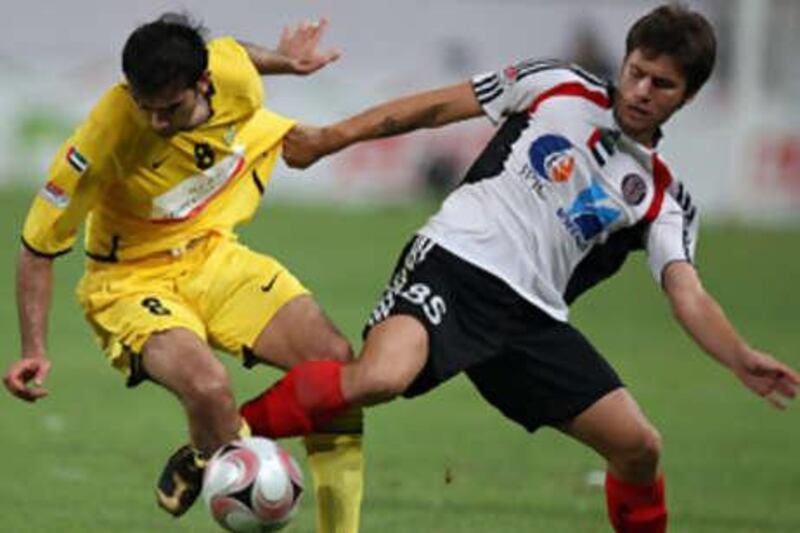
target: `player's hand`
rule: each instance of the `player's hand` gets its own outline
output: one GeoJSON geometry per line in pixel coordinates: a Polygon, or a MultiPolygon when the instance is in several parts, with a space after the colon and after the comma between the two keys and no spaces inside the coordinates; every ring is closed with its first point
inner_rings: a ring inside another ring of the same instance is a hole
{"type": "Polygon", "coordinates": [[[296,124],[283,138],[283,147],[282,152],[283,158],[287,165],[293,168],[297,168],[302,169],[310,166],[327,153],[325,147],[323,129],[318,127],[300,124],[296,124]]]}
{"type": "Polygon", "coordinates": [[[341,53],[338,49],[332,49],[322,52],[318,47],[328,21],[324,18],[314,22],[306,20],[295,27],[285,27],[283,31],[276,51],[290,60],[292,70],[295,74],[304,75],[311,74],[339,58],[341,53]]]}
{"type": "Polygon", "coordinates": [[[796,371],[767,354],[748,348],[745,356],[734,370],[740,381],[752,391],[768,400],[773,406],[779,409],[785,409],[789,401],[796,396],[800,382],[800,376],[796,371]]]}
{"type": "Polygon", "coordinates": [[[33,402],[46,396],[49,392],[43,386],[51,367],[51,362],[46,356],[38,356],[36,357],[23,357],[12,364],[7,371],[3,381],[5,386],[11,394],[25,401],[33,402]]]}

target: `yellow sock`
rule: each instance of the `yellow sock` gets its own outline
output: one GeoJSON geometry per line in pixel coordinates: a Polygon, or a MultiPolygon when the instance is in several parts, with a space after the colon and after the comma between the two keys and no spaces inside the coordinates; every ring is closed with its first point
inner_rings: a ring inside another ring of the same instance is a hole
{"type": "Polygon", "coordinates": [[[319,433],[305,437],[305,442],[309,465],[312,473],[317,511],[317,533],[357,533],[359,529],[360,509],[363,491],[362,411],[358,409],[349,411],[330,424],[329,433],[319,433]]]}
{"type": "Polygon", "coordinates": [[[241,417],[241,424],[236,436],[240,439],[246,438],[252,436],[251,428],[245,419],[241,417]]]}

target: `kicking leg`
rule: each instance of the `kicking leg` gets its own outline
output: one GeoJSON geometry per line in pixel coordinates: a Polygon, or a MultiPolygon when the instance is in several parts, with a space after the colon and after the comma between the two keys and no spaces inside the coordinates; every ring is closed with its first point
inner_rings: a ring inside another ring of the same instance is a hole
{"type": "MultiPolygon", "coordinates": [[[[243,405],[240,411],[257,433],[288,436],[328,430],[354,413],[352,407],[389,400],[404,391],[423,366],[427,356],[427,333],[421,324],[409,316],[390,317],[370,331],[360,358],[347,363],[335,360],[323,361],[307,361],[292,368],[285,377],[263,394],[243,405]]],[[[352,468],[344,467],[316,476],[315,485],[320,512],[317,516],[333,516],[342,518],[328,522],[333,529],[328,529],[319,521],[319,531],[358,531],[358,521],[349,519],[354,513],[348,512],[347,499],[354,497],[343,492],[350,486],[358,488],[357,497],[361,496],[361,475],[352,468]],[[323,484],[318,480],[331,480],[323,484]]],[[[307,440],[311,465],[329,460],[351,465],[361,465],[360,442],[356,449],[356,441],[336,440],[343,438],[333,433],[322,433],[307,440]]]]}
{"type": "Polygon", "coordinates": [[[190,330],[176,328],[152,334],[143,347],[142,361],[145,372],[154,381],[169,390],[179,399],[187,415],[191,445],[182,447],[171,457],[158,482],[157,495],[159,504],[166,510],[176,516],[183,514],[192,504],[200,492],[205,461],[220,446],[236,437],[241,425],[225,368],[215,356],[208,346],[190,330]]]}
{"type": "Polygon", "coordinates": [[[240,410],[256,433],[290,436],[301,435],[317,430],[351,406],[365,406],[387,401],[404,392],[423,367],[428,355],[426,330],[415,318],[401,315],[390,317],[371,329],[359,358],[347,363],[336,361],[308,361],[292,368],[285,377],[264,393],[244,404],[240,410]]]}
{"type": "Polygon", "coordinates": [[[617,533],[661,533],[666,531],[667,515],[663,474],[658,471],[662,442],[658,432],[647,419],[629,392],[622,387],[609,393],[571,421],[562,426],[561,430],[591,447],[607,460],[606,493],[609,518],[617,533]]]}

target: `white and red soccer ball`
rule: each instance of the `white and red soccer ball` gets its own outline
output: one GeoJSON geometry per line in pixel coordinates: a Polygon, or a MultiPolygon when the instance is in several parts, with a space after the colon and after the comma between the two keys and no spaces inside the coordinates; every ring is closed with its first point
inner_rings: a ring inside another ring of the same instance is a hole
{"type": "Polygon", "coordinates": [[[205,470],[202,495],[213,517],[223,528],[237,533],[277,531],[287,525],[296,512],[303,494],[303,483],[301,470],[288,452],[271,440],[259,437],[251,437],[232,442],[220,448],[212,457],[205,470]]]}

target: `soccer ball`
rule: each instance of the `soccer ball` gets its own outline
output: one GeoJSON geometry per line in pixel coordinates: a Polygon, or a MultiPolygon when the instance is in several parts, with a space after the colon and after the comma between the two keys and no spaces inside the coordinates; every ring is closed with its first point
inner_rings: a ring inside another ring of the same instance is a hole
{"type": "Polygon", "coordinates": [[[202,495],[214,519],[225,529],[235,532],[263,532],[276,531],[287,525],[297,510],[303,493],[302,474],[296,462],[288,452],[271,440],[259,437],[252,437],[234,441],[221,447],[212,457],[205,470],[202,495]]]}

